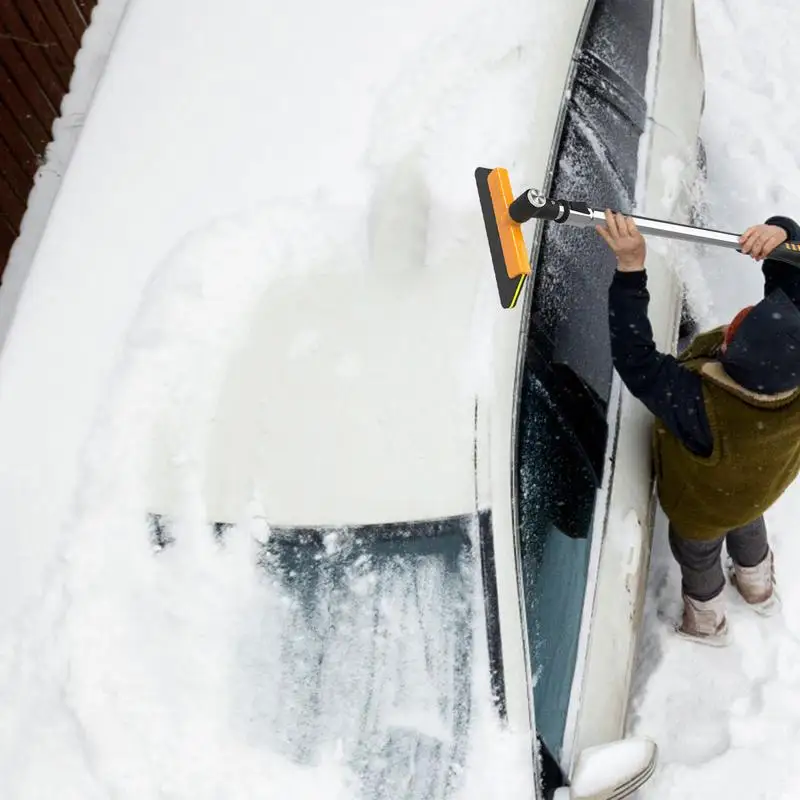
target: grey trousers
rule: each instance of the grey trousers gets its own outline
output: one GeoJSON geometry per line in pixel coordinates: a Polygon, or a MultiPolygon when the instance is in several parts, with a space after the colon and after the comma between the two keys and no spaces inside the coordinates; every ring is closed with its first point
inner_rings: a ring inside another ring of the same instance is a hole
{"type": "Polygon", "coordinates": [[[710,600],[721,592],[725,584],[725,578],[721,562],[721,551],[724,540],[732,560],[741,566],[748,567],[757,565],[768,555],[769,549],[765,523],[762,516],[748,524],[733,530],[718,539],[709,541],[699,541],[682,538],[669,525],[669,540],[672,553],[681,568],[683,592],[700,601],[710,600]]]}

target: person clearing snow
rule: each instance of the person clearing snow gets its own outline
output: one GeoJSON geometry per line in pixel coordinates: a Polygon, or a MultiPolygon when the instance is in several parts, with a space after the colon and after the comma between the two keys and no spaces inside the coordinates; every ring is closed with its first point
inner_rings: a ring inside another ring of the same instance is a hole
{"type": "Polygon", "coordinates": [[[800,269],[767,256],[784,241],[800,239],[800,228],[793,220],[779,216],[748,228],[739,240],[741,251],[762,263],[765,280],[764,299],[741,310],[730,323],[699,334],[677,357],[656,351],[649,322],[645,240],[632,218],[606,210],[606,224],[595,227],[617,257],[617,269],[609,287],[609,322],[613,363],[626,387],[656,416],[653,441],[655,473],[660,503],[669,521],[669,544],[682,573],[683,616],[676,633],[694,641],[722,647],[730,642],[723,591],[726,582],[720,557],[724,541],[732,561],[731,581],[747,604],[762,614],[774,613],[780,605],[775,589],[773,559],[763,515],[775,503],[800,472],[800,269]]]}

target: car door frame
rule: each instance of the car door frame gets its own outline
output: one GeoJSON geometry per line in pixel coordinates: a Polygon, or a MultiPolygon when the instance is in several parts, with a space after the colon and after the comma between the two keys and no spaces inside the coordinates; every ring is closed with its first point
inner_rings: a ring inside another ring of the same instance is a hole
{"type": "MultiPolygon", "coordinates": [[[[574,761],[578,736],[579,717],[595,603],[601,556],[609,514],[616,453],[619,442],[623,387],[615,371],[612,376],[606,419],[607,432],[602,481],[597,491],[591,533],[591,541],[577,652],[559,766],[567,776],[574,761]]],[[[552,183],[561,149],[570,93],[575,80],[578,66],[577,58],[584,45],[596,4],[593,0],[587,6],[582,26],[577,40],[568,82],[559,118],[559,126],[554,138],[547,171],[547,186],[543,189],[547,193],[552,183]]],[[[654,0],[648,48],[647,84],[645,100],[649,111],[652,104],[661,32],[662,0],[654,0]]],[[[533,303],[533,291],[528,291],[525,298],[519,351],[524,359],[533,303]]],[[[534,266],[539,258],[542,242],[542,227],[537,227],[530,261],[534,266]]],[[[514,505],[516,510],[519,501],[518,464],[514,463],[513,471],[514,505]]],[[[518,435],[519,413],[519,392],[515,414],[514,436],[518,435]]],[[[532,660],[531,645],[527,637],[527,627],[523,633],[528,658],[532,660]]],[[[646,142],[651,119],[648,114],[641,142],[646,142]]],[[[530,696],[532,718],[536,719],[532,690],[530,696]]],[[[519,537],[519,517],[515,521],[515,529],[519,537]]],[[[641,149],[637,169],[643,164],[641,149]]],[[[646,520],[647,529],[652,528],[652,520],[646,520]]],[[[637,184],[637,204],[640,198],[637,184]]],[[[520,603],[525,608],[524,596],[520,603]]],[[[521,576],[521,563],[517,564],[521,576]]]]}

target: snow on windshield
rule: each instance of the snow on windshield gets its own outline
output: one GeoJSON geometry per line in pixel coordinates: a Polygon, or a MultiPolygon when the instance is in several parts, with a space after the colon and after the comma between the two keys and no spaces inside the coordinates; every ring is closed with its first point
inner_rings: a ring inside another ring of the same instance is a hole
{"type": "Polygon", "coordinates": [[[367,798],[446,798],[460,786],[465,767],[471,712],[473,606],[477,565],[470,552],[470,538],[478,533],[472,519],[455,519],[443,524],[420,523],[389,531],[288,531],[270,536],[263,562],[279,588],[279,602],[263,614],[269,634],[247,641],[260,681],[252,716],[270,746],[298,763],[313,764],[327,748],[338,747],[346,764],[359,777],[353,793],[367,798]]]}

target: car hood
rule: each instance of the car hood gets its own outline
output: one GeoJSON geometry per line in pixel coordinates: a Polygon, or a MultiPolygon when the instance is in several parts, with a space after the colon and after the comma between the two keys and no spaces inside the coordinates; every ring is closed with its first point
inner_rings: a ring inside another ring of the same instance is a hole
{"type": "MultiPolygon", "coordinates": [[[[317,525],[375,523],[449,516],[474,511],[475,485],[474,454],[475,394],[469,371],[474,306],[481,275],[468,270],[456,275],[420,270],[395,274],[333,274],[277,281],[258,299],[243,342],[228,361],[205,449],[204,499],[212,522],[236,521],[253,498],[266,510],[271,523],[282,525],[317,525]]],[[[176,502],[169,490],[176,478],[164,473],[171,461],[165,453],[154,484],[157,512],[169,511],[176,502]]]]}

